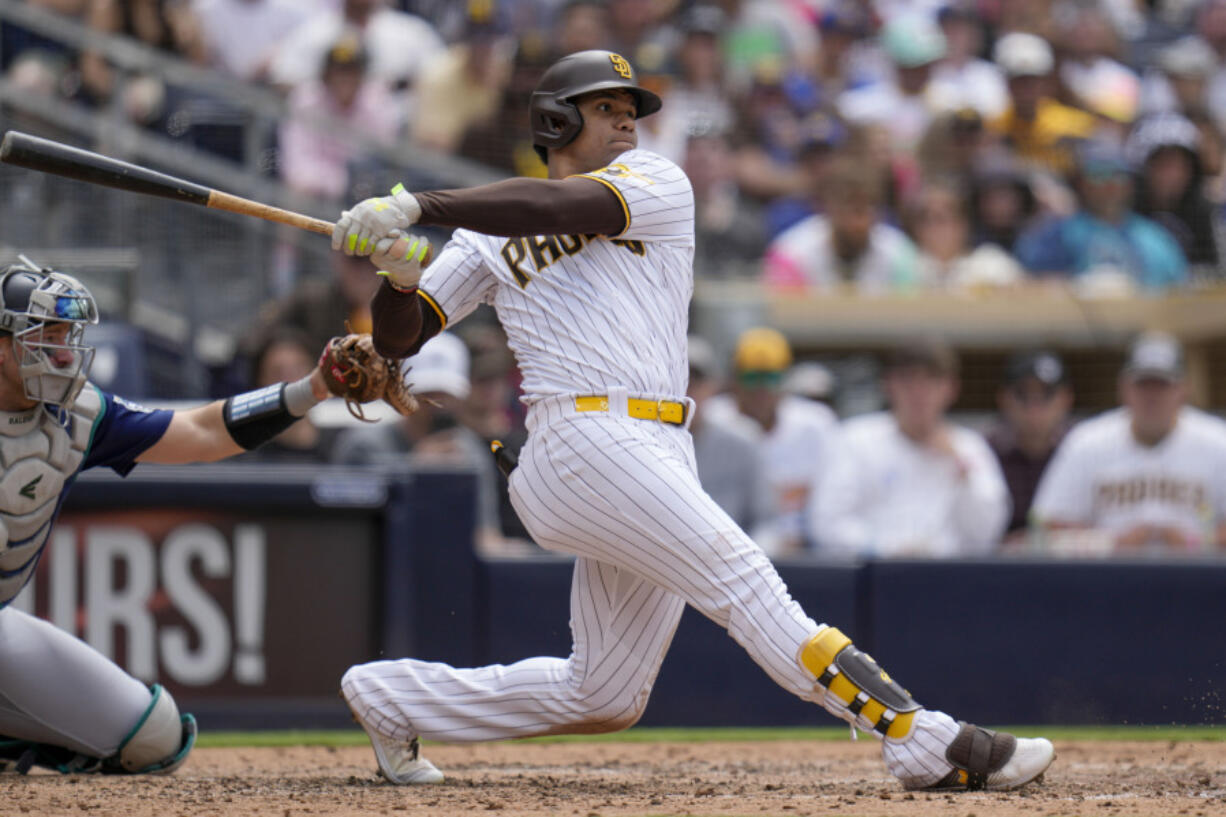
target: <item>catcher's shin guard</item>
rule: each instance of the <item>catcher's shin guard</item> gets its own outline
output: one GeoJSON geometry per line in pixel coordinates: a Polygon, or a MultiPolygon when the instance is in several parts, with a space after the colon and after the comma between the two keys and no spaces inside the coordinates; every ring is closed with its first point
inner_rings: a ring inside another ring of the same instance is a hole
{"type": "Polygon", "coordinates": [[[158,684],[151,687],[152,701],[140,720],[122,742],[117,753],[103,761],[101,772],[112,774],[172,773],[183,764],[195,743],[197,732],[196,721],[191,714],[181,714],[170,693],[158,684]]]}
{"type": "Polygon", "coordinates": [[[151,701],[141,718],[121,743],[117,752],[109,758],[92,757],[67,748],[0,736],[0,772],[11,771],[25,775],[34,767],[50,769],[65,774],[83,773],[128,774],[171,773],[183,764],[195,743],[197,732],[196,720],[189,714],[180,714],[171,694],[158,684],[151,686],[151,701]]]}
{"type": "Polygon", "coordinates": [[[905,689],[891,679],[869,655],[857,649],[846,635],[835,627],[825,627],[802,645],[799,654],[799,663],[815,676],[818,684],[824,689],[823,706],[834,715],[867,732],[873,732],[882,737],[904,739],[910,734],[915,712],[922,708],[905,689]]]}

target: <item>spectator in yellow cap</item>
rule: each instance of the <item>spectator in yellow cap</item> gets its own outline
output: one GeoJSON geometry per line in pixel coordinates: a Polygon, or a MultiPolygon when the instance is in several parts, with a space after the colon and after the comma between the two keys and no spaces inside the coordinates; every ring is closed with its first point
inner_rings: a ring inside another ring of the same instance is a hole
{"type": "Polygon", "coordinates": [[[762,459],[763,475],[769,489],[772,510],[766,519],[749,533],[769,555],[776,556],[799,552],[807,547],[803,514],[820,479],[827,459],[827,442],[837,427],[836,415],[828,406],[786,392],[783,388],[785,377],[793,363],[792,349],[783,334],[771,328],[756,328],[745,331],[739,338],[733,356],[733,380],[731,393],[710,398],[704,407],[712,416],[741,424],[757,441],[762,459]]]}
{"type": "Polygon", "coordinates": [[[1038,35],[1022,32],[1011,32],[998,40],[994,49],[994,59],[1007,78],[1011,104],[1003,115],[991,121],[989,125],[1023,161],[1042,166],[1057,174],[1068,173],[1076,161],[1070,145],[1077,140],[1088,138],[1094,132],[1095,120],[1091,114],[1062,104],[1052,96],[1055,61],[1051,45],[1038,35]]]}

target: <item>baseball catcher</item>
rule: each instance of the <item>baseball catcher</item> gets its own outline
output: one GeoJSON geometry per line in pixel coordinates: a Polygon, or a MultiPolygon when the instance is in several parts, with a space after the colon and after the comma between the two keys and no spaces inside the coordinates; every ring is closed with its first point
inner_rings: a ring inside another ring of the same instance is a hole
{"type": "MultiPolygon", "coordinates": [[[[0,768],[24,773],[35,766],[70,772],[129,774],[175,771],[185,760],[196,738],[196,723],[161,685],[146,686],[77,638],[10,605],[32,577],[64,497],[77,474],[90,467],[108,467],[125,476],[140,462],[176,464],[220,460],[257,446],[280,433],[328,395],[328,382],[319,367],[297,382],[281,383],[185,411],[150,410],[99,389],[87,380],[94,352],[84,338],[86,327],[98,321],[96,303],[84,285],[71,276],[24,262],[0,269],[0,599],[0,768]]],[[[363,391],[346,398],[365,399],[376,391],[363,391]]],[[[384,377],[384,395],[395,377],[384,377]]]]}
{"type": "Polygon", "coordinates": [[[686,397],[688,308],[693,287],[694,203],[690,180],[672,161],[637,147],[636,121],[661,109],[661,99],[640,86],[630,62],[610,51],[587,51],[564,57],[545,72],[529,104],[534,145],[548,164],[549,179],[513,179],[470,189],[411,193],[399,186],[388,196],[365,200],[343,214],[333,233],[333,248],[372,257],[381,270],[401,265],[391,244],[415,223],[459,228],[420,279],[388,280],[372,301],[375,350],[392,357],[403,357],[483,303],[494,305],[520,367],[529,436],[508,481],[512,502],[536,542],[547,549],[576,556],[571,607],[573,650],[568,658],[535,657],[509,665],[466,669],[409,658],[355,665],[341,679],[342,695],[371,739],[382,774],[399,784],[438,782],[443,774],[419,753],[418,738],[465,741],[622,730],[638,720],[686,604],[721,625],[780,686],[882,740],[884,761],[906,788],[927,790],[1012,789],[1038,778],[1055,757],[1050,741],[989,732],[922,706],[838,629],[811,619],[792,597],[764,552],[704,493],[696,474],[690,422],[694,404],[686,397]]]}

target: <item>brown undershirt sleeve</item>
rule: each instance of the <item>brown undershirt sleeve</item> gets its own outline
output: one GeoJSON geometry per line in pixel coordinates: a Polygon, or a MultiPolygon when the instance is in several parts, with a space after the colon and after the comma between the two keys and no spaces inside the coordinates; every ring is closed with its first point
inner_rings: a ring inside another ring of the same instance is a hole
{"type": "Polygon", "coordinates": [[[537,235],[576,234],[620,235],[628,226],[628,212],[620,196],[613,188],[593,179],[576,176],[560,180],[517,178],[472,188],[413,193],[422,208],[421,225],[465,228],[489,235],[512,237],[537,235]]]}
{"type": "Polygon", "coordinates": [[[397,359],[408,357],[416,353],[425,342],[437,334],[442,328],[440,319],[433,308],[424,308],[423,300],[415,289],[410,292],[400,292],[384,280],[371,301],[372,323],[372,339],[376,352],[382,356],[397,359]]]}

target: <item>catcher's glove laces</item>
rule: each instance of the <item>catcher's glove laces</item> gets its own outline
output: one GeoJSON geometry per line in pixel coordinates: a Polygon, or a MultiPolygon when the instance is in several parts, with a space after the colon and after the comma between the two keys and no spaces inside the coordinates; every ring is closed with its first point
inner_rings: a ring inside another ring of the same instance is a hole
{"type": "Polygon", "coordinates": [[[365,422],[377,422],[365,415],[364,404],[382,399],[403,415],[410,415],[419,408],[418,400],[410,391],[397,360],[381,356],[375,351],[370,334],[350,334],[343,337],[333,338],[325,348],[320,361],[320,368],[330,393],[344,399],[349,413],[358,420],[365,422]]]}

